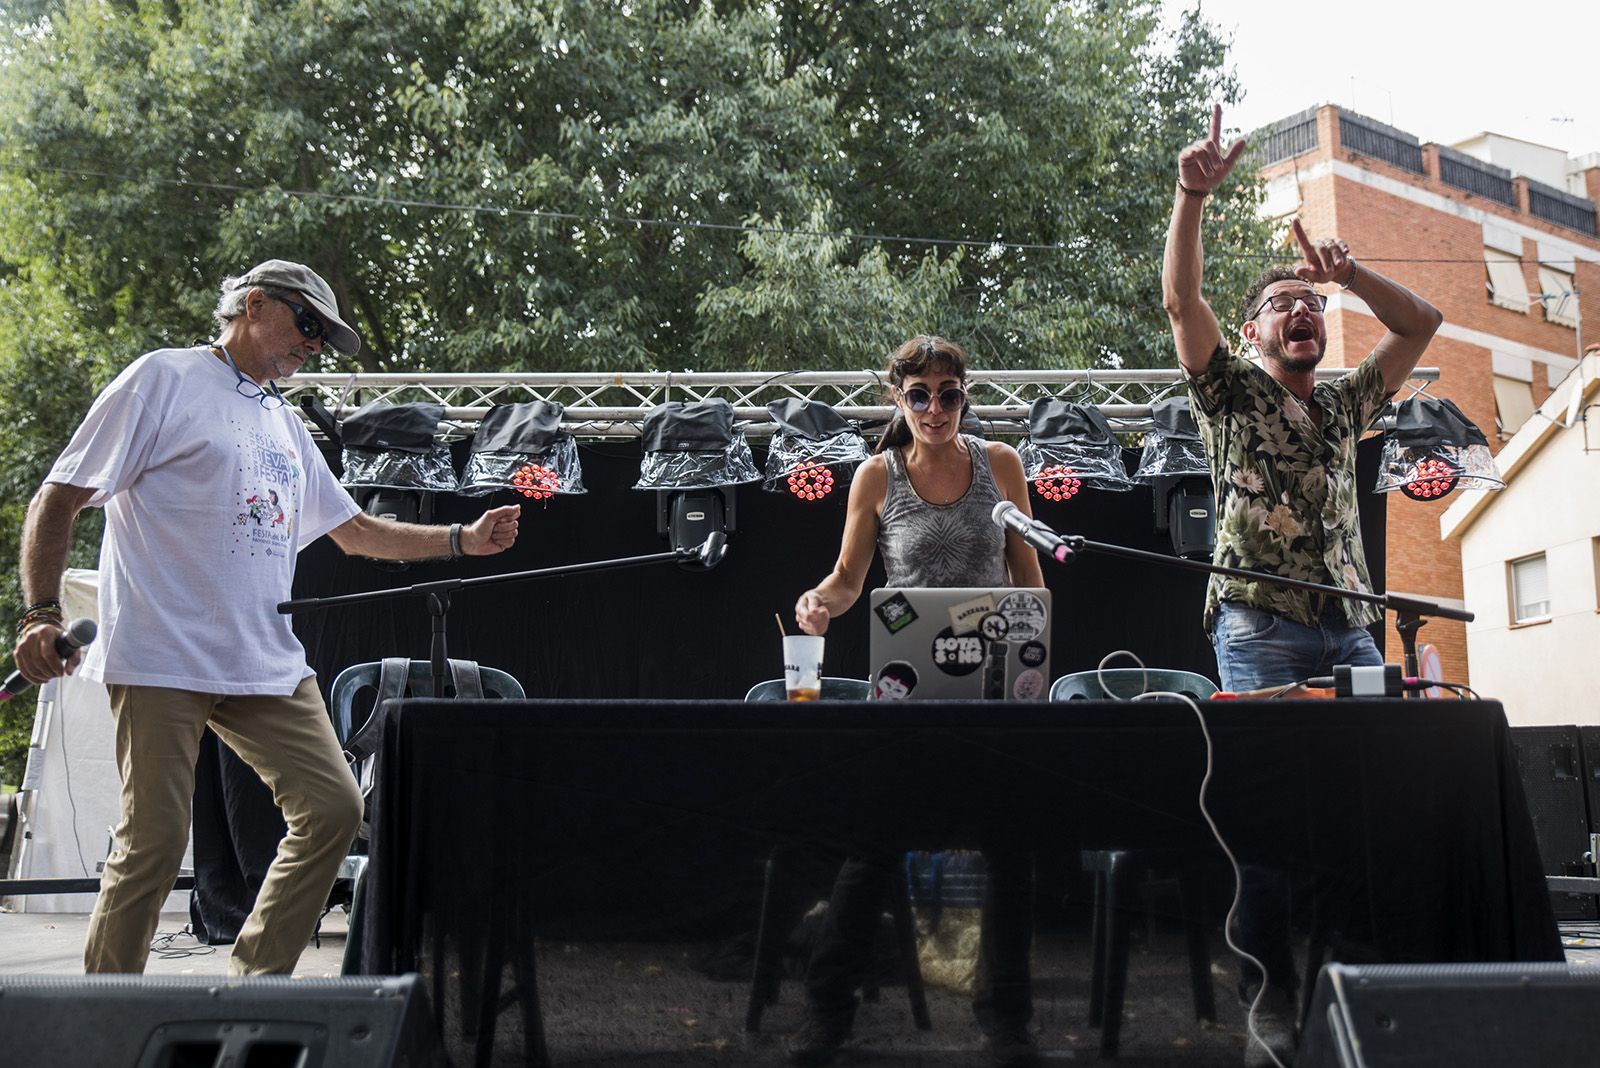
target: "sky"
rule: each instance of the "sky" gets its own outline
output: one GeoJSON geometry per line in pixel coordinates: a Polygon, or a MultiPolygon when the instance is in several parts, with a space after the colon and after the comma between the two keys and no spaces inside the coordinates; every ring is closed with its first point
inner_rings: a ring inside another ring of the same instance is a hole
{"type": "MultiPolygon", "coordinates": [[[[1300,5],[1270,5],[1244,0],[1198,0],[1207,19],[1234,38],[1228,57],[1245,93],[1240,106],[1224,113],[1224,125],[1246,131],[1317,104],[1333,103],[1397,127],[1427,142],[1449,144],[1486,130],[1563,149],[1569,156],[1600,152],[1600,2],[1574,0],[1560,3],[1435,5],[1399,0],[1358,0],[1300,5]]],[[[1197,0],[1163,0],[1164,19],[1171,23],[1197,0]]]]}

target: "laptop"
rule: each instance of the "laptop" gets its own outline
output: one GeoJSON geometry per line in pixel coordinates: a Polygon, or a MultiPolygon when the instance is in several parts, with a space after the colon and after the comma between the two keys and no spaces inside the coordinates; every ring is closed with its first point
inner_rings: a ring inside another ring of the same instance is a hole
{"type": "Polygon", "coordinates": [[[1001,588],[881,588],[870,591],[869,657],[872,700],[938,699],[1046,700],[1050,681],[1051,592],[1044,588],[1001,588]]]}

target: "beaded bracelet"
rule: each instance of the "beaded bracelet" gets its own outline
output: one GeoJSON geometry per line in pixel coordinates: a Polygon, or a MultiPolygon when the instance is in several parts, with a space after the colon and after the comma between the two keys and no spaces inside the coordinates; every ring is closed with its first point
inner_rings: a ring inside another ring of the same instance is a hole
{"type": "Polygon", "coordinates": [[[64,621],[64,615],[59,601],[48,600],[36,603],[25,608],[17,624],[17,634],[22,634],[35,625],[42,623],[58,625],[64,621]]]}

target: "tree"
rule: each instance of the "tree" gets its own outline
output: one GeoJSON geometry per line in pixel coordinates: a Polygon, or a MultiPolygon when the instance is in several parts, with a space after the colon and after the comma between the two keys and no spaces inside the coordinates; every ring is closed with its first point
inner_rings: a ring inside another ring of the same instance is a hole
{"type": "MultiPolygon", "coordinates": [[[[1170,365],[1158,265],[1178,149],[1202,130],[1212,100],[1235,98],[1216,33],[1192,14],[1169,40],[1158,32],[1156,0],[531,0],[301,0],[19,0],[0,13],[0,390],[6,422],[0,465],[13,492],[0,509],[0,559],[14,560],[19,511],[93,393],[141,350],[208,335],[219,279],[272,255],[311,263],[328,278],[368,344],[355,359],[326,354],[318,370],[555,370],[856,368],[875,365],[910,332],[935,331],[963,341],[979,366],[1170,365]]],[[[1218,290],[1237,293],[1254,264],[1225,254],[1268,249],[1255,188],[1238,181],[1218,200],[1208,249],[1218,290]]],[[[0,574],[8,616],[17,602],[14,568],[0,574]]]]}

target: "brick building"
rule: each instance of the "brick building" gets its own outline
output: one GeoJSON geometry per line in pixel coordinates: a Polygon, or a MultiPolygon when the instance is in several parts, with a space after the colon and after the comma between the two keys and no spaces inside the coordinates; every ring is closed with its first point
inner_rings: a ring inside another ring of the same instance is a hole
{"type": "MultiPolygon", "coordinates": [[[[1325,105],[1277,121],[1250,138],[1267,184],[1266,212],[1279,218],[1298,214],[1312,238],[1336,235],[1348,241],[1354,256],[1423,295],[1443,312],[1445,321],[1421,363],[1441,371],[1429,392],[1452,399],[1484,432],[1496,452],[1577,362],[1587,322],[1589,342],[1600,339],[1600,253],[1595,200],[1600,197],[1600,166],[1584,167],[1555,150],[1488,135],[1461,144],[1467,151],[1431,143],[1349,111],[1325,105]]],[[[1393,493],[1388,497],[1387,590],[1463,607],[1460,544],[1440,537],[1440,515],[1455,497],[1424,504],[1393,493]]],[[[1327,306],[1328,348],[1325,367],[1352,366],[1369,354],[1383,330],[1362,301],[1338,291],[1327,306]]],[[[1465,625],[1434,619],[1421,630],[1418,641],[1435,646],[1443,679],[1469,680],[1465,625]]],[[[1402,655],[1390,614],[1386,658],[1396,664],[1402,655]]]]}

